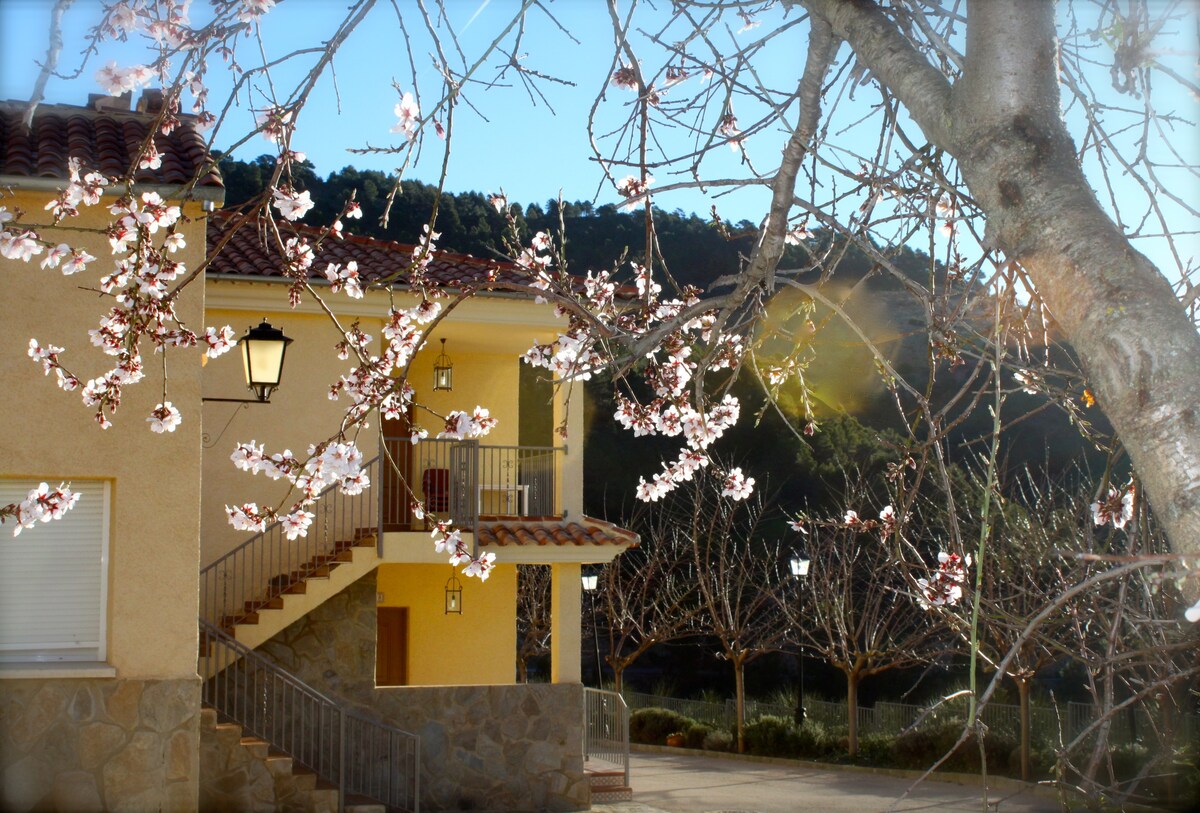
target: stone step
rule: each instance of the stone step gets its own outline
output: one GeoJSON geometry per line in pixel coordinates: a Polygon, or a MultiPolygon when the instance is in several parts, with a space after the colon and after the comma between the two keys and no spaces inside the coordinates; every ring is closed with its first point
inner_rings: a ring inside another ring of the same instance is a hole
{"type": "Polygon", "coordinates": [[[624,786],[624,771],[614,771],[612,772],[585,772],[589,782],[590,786],[594,789],[613,786],[624,786]]]}
{"type": "Polygon", "coordinates": [[[625,786],[606,786],[602,789],[597,789],[593,788],[591,792],[591,804],[597,804],[628,801],[632,801],[632,788],[625,786]]]}

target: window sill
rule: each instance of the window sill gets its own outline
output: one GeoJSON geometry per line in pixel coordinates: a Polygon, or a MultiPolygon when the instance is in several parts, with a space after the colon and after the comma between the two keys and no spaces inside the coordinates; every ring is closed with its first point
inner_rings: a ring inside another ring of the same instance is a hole
{"type": "Polygon", "coordinates": [[[115,678],[117,674],[116,668],[107,664],[91,662],[55,662],[47,663],[0,664],[0,680],[9,679],[51,679],[92,678],[115,678]]]}

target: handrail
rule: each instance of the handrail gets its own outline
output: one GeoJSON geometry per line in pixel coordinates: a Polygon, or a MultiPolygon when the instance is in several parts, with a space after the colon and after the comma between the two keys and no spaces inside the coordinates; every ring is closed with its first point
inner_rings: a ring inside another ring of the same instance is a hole
{"type": "Polygon", "coordinates": [[[619,766],[624,772],[623,786],[630,787],[630,761],[629,708],[621,694],[615,691],[595,689],[584,687],[584,751],[585,761],[593,756],[619,766]]]}
{"type": "MultiPolygon", "coordinates": [[[[335,484],[323,490],[308,510],[315,515],[306,535],[288,541],[281,523],[276,522],[200,570],[201,617],[214,625],[223,626],[282,596],[296,583],[315,573],[338,553],[339,544],[352,543],[363,536],[373,534],[379,538],[379,501],[365,489],[357,495],[344,495],[335,484]]],[[[362,467],[374,489],[378,487],[381,467],[377,456],[362,467]]]]}
{"type": "Polygon", "coordinates": [[[416,735],[348,710],[283,669],[243,645],[216,626],[200,618],[201,638],[211,647],[209,657],[216,665],[202,685],[202,703],[216,709],[219,716],[241,725],[244,731],[264,740],[339,789],[339,810],[343,809],[347,795],[366,796],[386,806],[419,813],[420,740],[416,735]]]}

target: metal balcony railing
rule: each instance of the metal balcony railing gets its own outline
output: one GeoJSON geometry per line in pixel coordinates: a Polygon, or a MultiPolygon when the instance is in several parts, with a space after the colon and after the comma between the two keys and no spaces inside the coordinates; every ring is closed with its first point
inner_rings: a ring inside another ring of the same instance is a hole
{"type": "Polygon", "coordinates": [[[385,436],[382,440],[383,483],[380,512],[383,530],[400,530],[423,526],[424,522],[414,517],[411,506],[414,501],[423,502],[426,514],[451,519],[459,528],[473,528],[479,516],[539,517],[560,515],[558,455],[566,451],[560,447],[497,446],[482,445],[476,440],[427,439],[413,444],[408,436],[385,436]]]}
{"type": "Polygon", "coordinates": [[[260,738],[339,789],[339,810],[345,807],[347,795],[366,796],[392,809],[419,812],[420,739],[415,735],[345,709],[289,673],[234,640],[217,626],[200,620],[201,634],[215,667],[202,687],[202,703],[216,710],[220,719],[238,723],[245,733],[260,738]]]}

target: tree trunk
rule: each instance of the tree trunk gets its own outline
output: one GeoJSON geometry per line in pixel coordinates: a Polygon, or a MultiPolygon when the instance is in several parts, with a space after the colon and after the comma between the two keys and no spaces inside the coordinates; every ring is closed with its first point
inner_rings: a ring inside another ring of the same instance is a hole
{"type": "Polygon", "coordinates": [[[612,668],[614,676],[614,690],[619,694],[623,693],[623,673],[625,666],[623,665],[618,666],[615,662],[610,661],[610,667],[612,668]]]}
{"type": "Polygon", "coordinates": [[[1076,149],[1060,117],[1054,4],[1048,0],[971,0],[968,5],[966,64],[963,77],[953,86],[914,49],[875,3],[804,0],[805,7],[829,21],[835,33],[851,44],[859,61],[898,98],[929,139],[958,159],[970,192],[987,217],[986,241],[1025,267],[1043,302],[1080,357],[1094,391],[1124,445],[1172,545],[1180,554],[1200,552],[1200,336],[1162,274],[1140,254],[1100,207],[1078,163],[1076,149]]]}
{"type": "Polygon", "coordinates": [[[852,757],[856,756],[858,748],[858,722],[857,718],[858,702],[857,695],[858,691],[859,675],[856,671],[846,672],[847,680],[847,710],[848,732],[848,754],[852,757]]]}
{"type": "Polygon", "coordinates": [[[526,660],[523,658],[517,658],[518,670],[518,679],[521,684],[525,684],[528,682],[527,667],[526,660]]]}
{"type": "Polygon", "coordinates": [[[735,671],[736,726],[738,753],[745,753],[745,739],[744,735],[745,723],[744,692],[744,663],[739,657],[732,660],[735,671]]]}
{"type": "Polygon", "coordinates": [[[1031,781],[1030,731],[1031,726],[1030,713],[1030,701],[1031,683],[1029,679],[1024,677],[1013,677],[1018,689],[1020,714],[1020,753],[1021,775],[1022,780],[1027,782],[1031,781]]]}

